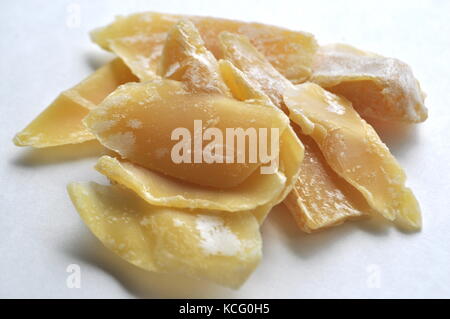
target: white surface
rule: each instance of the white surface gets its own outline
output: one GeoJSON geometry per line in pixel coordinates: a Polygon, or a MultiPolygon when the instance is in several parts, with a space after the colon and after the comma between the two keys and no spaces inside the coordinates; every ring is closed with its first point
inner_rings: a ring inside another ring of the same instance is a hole
{"type": "Polygon", "coordinates": [[[129,1],[29,1],[3,1],[0,6],[1,69],[0,164],[0,297],[249,297],[313,297],[450,297],[450,226],[449,201],[450,169],[449,165],[450,81],[450,1],[443,1],[263,1],[129,1]],[[13,146],[10,139],[63,90],[72,86],[111,57],[89,42],[88,31],[111,22],[116,15],[147,10],[178,13],[211,15],[270,23],[314,33],[320,43],[345,42],[385,55],[399,58],[410,64],[428,95],[426,103],[430,111],[430,118],[423,124],[405,131],[399,137],[383,136],[409,175],[408,183],[420,200],[424,217],[423,232],[416,234],[404,234],[393,228],[381,229],[369,223],[352,223],[314,235],[306,235],[299,232],[288,214],[282,208],[273,212],[262,228],[264,240],[264,257],[261,265],[241,289],[234,291],[207,283],[175,276],[146,273],[127,264],[104,249],[81,222],[66,193],[65,186],[69,181],[106,180],[92,169],[95,159],[94,144],[48,150],[19,149],[13,146]],[[67,267],[70,263],[81,266],[81,289],[66,288],[67,267]],[[69,17],[78,4],[81,10],[79,26],[69,17]],[[380,281],[379,288],[372,288],[378,274],[380,281]]]}

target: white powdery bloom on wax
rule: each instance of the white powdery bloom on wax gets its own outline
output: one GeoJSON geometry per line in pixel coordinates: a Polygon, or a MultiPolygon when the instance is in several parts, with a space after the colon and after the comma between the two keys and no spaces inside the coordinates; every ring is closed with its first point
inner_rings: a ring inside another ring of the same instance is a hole
{"type": "Polygon", "coordinates": [[[201,239],[200,245],[205,253],[209,255],[219,255],[232,256],[237,254],[241,249],[241,243],[237,236],[225,225],[223,219],[217,216],[199,215],[196,220],[196,229],[199,231],[201,239]]]}

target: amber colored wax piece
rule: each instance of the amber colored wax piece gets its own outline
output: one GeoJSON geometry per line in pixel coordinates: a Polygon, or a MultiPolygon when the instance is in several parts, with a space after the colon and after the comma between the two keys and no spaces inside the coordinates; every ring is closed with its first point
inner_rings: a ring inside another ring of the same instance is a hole
{"type": "Polygon", "coordinates": [[[32,146],[38,148],[80,143],[85,141],[94,139],[94,136],[86,129],[82,123],[82,119],[88,114],[89,110],[95,108],[106,96],[117,88],[121,84],[132,81],[137,81],[137,79],[122,62],[120,59],[116,59],[100,68],[83,81],[74,87],[60,94],[54,102],[49,106],[24,129],[15,136],[14,143],[18,146],[32,146]]]}
{"type": "Polygon", "coordinates": [[[133,193],[117,186],[105,186],[94,183],[73,183],[68,186],[69,194],[80,216],[96,237],[109,249],[125,260],[143,269],[154,272],[182,274],[197,278],[209,280],[228,287],[237,288],[242,285],[259,263],[262,253],[262,242],[256,217],[249,213],[230,214],[218,211],[186,210],[150,205],[133,193]]]}
{"type": "Polygon", "coordinates": [[[261,128],[269,131],[273,128],[282,134],[289,121],[285,115],[270,109],[263,109],[257,105],[245,103],[220,95],[188,93],[182,83],[169,80],[162,80],[146,83],[135,83],[123,85],[105,99],[98,108],[91,111],[84,121],[87,126],[96,136],[102,144],[120,154],[123,158],[142,166],[192,183],[222,188],[232,187],[240,184],[254,172],[263,163],[258,156],[253,163],[250,157],[251,143],[243,141],[244,149],[238,149],[239,142],[234,134],[227,137],[228,128],[253,129],[256,133],[261,128]],[[202,150],[212,142],[217,156],[212,163],[205,162],[202,150]],[[221,132],[207,143],[203,143],[203,132],[208,128],[216,128],[221,132]],[[238,154],[244,155],[244,161],[239,161],[238,154]],[[174,155],[180,155],[180,161],[174,160],[174,155]]]}
{"type": "Polygon", "coordinates": [[[310,81],[314,82],[334,93],[345,97],[352,102],[354,108],[364,117],[383,120],[413,123],[424,122],[427,118],[427,110],[424,104],[425,95],[422,91],[409,66],[405,63],[397,59],[380,56],[372,53],[359,50],[348,45],[337,44],[321,47],[316,55],[314,65],[314,71],[310,81]]]}
{"type": "Polygon", "coordinates": [[[327,162],[333,169],[338,174],[362,193],[371,207],[387,219],[397,221],[400,226],[414,230],[421,228],[421,216],[419,206],[410,189],[405,186],[406,177],[404,171],[380,139],[372,127],[364,121],[352,107],[351,103],[346,99],[330,93],[313,83],[304,83],[285,93],[284,100],[290,111],[290,118],[302,128],[302,132],[311,136],[320,148],[327,162]]]}
{"type": "Polygon", "coordinates": [[[145,80],[154,78],[167,33],[179,20],[191,20],[198,29],[207,47],[217,58],[221,58],[221,50],[218,36],[223,30],[248,36],[251,41],[269,60],[272,65],[290,80],[298,84],[309,78],[314,55],[318,47],[313,35],[305,32],[295,31],[268,25],[208,17],[177,15],[148,12],[119,17],[108,26],[94,30],[91,34],[92,39],[104,49],[111,50],[120,56],[140,79],[145,80]]]}

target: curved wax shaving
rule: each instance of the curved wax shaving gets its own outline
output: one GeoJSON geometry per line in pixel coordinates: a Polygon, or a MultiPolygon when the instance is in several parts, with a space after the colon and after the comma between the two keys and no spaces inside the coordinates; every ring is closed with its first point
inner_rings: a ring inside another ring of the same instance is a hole
{"type": "Polygon", "coordinates": [[[198,31],[190,21],[182,20],[169,30],[162,54],[159,67],[159,74],[164,78],[181,81],[186,84],[187,88],[190,92],[198,92],[229,95],[229,91],[227,87],[220,76],[218,63],[215,57],[206,47],[198,31]]]}
{"type": "Polygon", "coordinates": [[[167,33],[179,20],[191,20],[198,29],[207,47],[217,58],[221,57],[221,51],[218,36],[222,31],[228,31],[248,36],[253,44],[259,49],[280,72],[295,83],[300,83],[306,80],[311,74],[311,67],[314,55],[318,47],[313,35],[304,32],[294,31],[272,26],[256,23],[250,23],[216,18],[166,14],[147,12],[121,17],[117,17],[116,21],[105,27],[94,30],[91,34],[92,40],[105,49],[115,51],[142,80],[146,80],[147,76],[154,77],[167,33]],[[128,47],[125,57],[112,46],[128,47]],[[139,70],[141,65],[145,70],[139,70]]]}
{"type": "Polygon", "coordinates": [[[321,47],[315,57],[314,71],[310,80],[336,94],[344,96],[352,102],[354,108],[363,116],[386,120],[415,123],[425,121],[427,117],[427,110],[424,104],[425,96],[421,90],[418,82],[415,78],[410,67],[402,61],[377,55],[372,53],[362,51],[347,45],[339,44],[335,44],[321,47]]]}
{"type": "Polygon", "coordinates": [[[261,239],[258,222],[251,213],[230,214],[214,211],[210,212],[198,210],[192,211],[150,205],[131,192],[116,186],[104,186],[94,183],[73,183],[68,186],[69,194],[82,219],[100,241],[109,249],[127,261],[145,270],[159,272],[179,273],[198,278],[210,280],[225,286],[236,288],[243,284],[256,267],[261,258],[261,239]]]}
{"type": "Polygon", "coordinates": [[[310,137],[299,134],[305,147],[305,156],[301,166],[299,177],[296,181],[294,188],[287,197],[284,202],[294,217],[299,227],[304,231],[309,233],[324,228],[338,225],[349,219],[355,219],[366,215],[372,211],[361,193],[334,172],[329,166],[315,143],[310,137]]]}
{"type": "Polygon", "coordinates": [[[245,210],[252,210],[271,201],[279,195],[284,188],[285,184],[286,178],[281,172],[274,174],[267,174],[263,175],[256,171],[241,184],[235,187],[222,190],[187,183],[152,171],[129,162],[122,161],[106,156],[102,156],[98,161],[96,167],[97,170],[112,180],[132,190],[142,198],[153,205],[184,208],[213,209],[232,212],[237,212],[245,210]]]}
{"type": "Polygon", "coordinates": [[[120,59],[116,59],[99,69],[76,86],[60,94],[54,102],[28,125],[27,127],[16,135],[13,141],[18,146],[32,146],[38,148],[80,143],[96,138],[82,125],[82,119],[88,114],[89,110],[95,108],[107,95],[113,91],[120,85],[124,83],[137,80],[130,72],[120,59]]]}
{"type": "MultiPolygon", "coordinates": [[[[194,163],[196,148],[192,146],[196,140],[201,142],[202,137],[197,131],[194,135],[194,121],[201,121],[204,128],[211,127],[218,128],[224,137],[222,142],[216,140],[219,149],[226,149],[226,128],[254,129],[265,128],[278,128],[281,136],[289,121],[285,115],[278,112],[218,95],[188,93],[181,83],[168,80],[123,85],[105,99],[100,106],[94,110],[85,118],[84,122],[102,144],[118,153],[124,158],[144,167],[200,185],[224,188],[233,187],[240,184],[260,166],[261,162],[250,163],[246,161],[242,163],[237,163],[237,141],[234,148],[227,148],[234,151],[233,163],[194,163]],[[187,129],[191,139],[186,152],[192,163],[176,163],[172,157],[173,147],[182,141],[171,140],[172,133],[178,128],[187,129]]],[[[196,154],[201,156],[201,147],[196,154]]],[[[250,147],[245,148],[249,151],[250,147]]]]}
{"type": "Polygon", "coordinates": [[[326,91],[316,84],[306,83],[286,92],[285,101],[290,111],[290,118],[300,126],[305,134],[311,135],[318,145],[327,161],[334,171],[346,180],[362,193],[372,208],[390,220],[394,220],[399,216],[404,219],[403,224],[412,229],[418,229],[421,225],[420,210],[414,197],[405,186],[405,175],[402,169],[386,147],[381,141],[373,128],[360,118],[358,114],[347,100],[326,91]]]}

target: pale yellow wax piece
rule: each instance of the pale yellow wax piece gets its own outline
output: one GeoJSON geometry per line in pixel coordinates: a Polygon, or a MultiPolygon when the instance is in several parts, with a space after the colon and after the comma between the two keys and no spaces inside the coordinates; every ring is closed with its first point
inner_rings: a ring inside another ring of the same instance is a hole
{"type": "Polygon", "coordinates": [[[117,186],[104,186],[94,183],[73,183],[68,186],[69,194],[80,216],[96,237],[109,249],[128,262],[143,269],[154,272],[182,274],[201,279],[209,280],[228,287],[237,288],[242,285],[260,262],[262,252],[259,225],[255,217],[249,213],[231,214],[218,211],[186,210],[150,205],[133,193],[117,186]]]}
{"type": "Polygon", "coordinates": [[[49,106],[24,129],[14,137],[14,143],[18,146],[32,146],[38,148],[81,143],[86,141],[95,139],[94,135],[86,129],[82,123],[82,119],[89,113],[89,110],[95,108],[106,96],[117,88],[121,84],[132,81],[137,81],[136,77],[130,73],[129,69],[124,65],[120,59],[116,59],[100,68],[87,78],[74,87],[61,93],[53,103],[49,106]]]}

